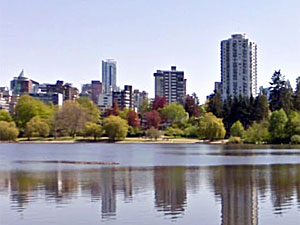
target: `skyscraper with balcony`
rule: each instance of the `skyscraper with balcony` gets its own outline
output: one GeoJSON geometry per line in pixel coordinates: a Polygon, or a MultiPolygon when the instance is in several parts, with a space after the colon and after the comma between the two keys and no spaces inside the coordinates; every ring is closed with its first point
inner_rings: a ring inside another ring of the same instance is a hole
{"type": "Polygon", "coordinates": [[[167,101],[167,103],[171,104],[172,103],[177,102],[181,104],[184,104],[185,99],[186,95],[186,80],[184,77],[184,72],[182,71],[178,71],[176,70],[176,66],[172,66],[170,70],[164,70],[166,71],[159,70],[158,69],[156,73],[154,73],[155,81],[155,97],[157,96],[161,97],[165,97],[167,101]]]}
{"type": "Polygon", "coordinates": [[[106,93],[111,93],[112,91],[116,91],[117,88],[116,83],[116,73],[117,75],[116,61],[111,59],[107,59],[109,60],[103,60],[102,63],[102,78],[103,92],[106,93]]]}
{"type": "Polygon", "coordinates": [[[247,38],[245,34],[233,34],[231,38],[227,40],[223,40],[221,43],[221,91],[222,99],[225,100],[229,97],[249,97],[252,95],[254,98],[257,94],[257,44],[253,41],[247,38]]]}

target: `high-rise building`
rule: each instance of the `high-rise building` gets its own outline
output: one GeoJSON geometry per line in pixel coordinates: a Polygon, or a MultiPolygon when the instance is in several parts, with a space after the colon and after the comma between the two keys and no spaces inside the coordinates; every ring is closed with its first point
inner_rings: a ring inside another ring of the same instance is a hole
{"type": "Polygon", "coordinates": [[[182,71],[178,71],[176,70],[176,66],[172,66],[170,70],[164,70],[166,71],[159,70],[158,69],[156,73],[154,73],[155,81],[155,97],[157,96],[161,97],[165,97],[168,103],[170,104],[176,102],[181,103],[179,104],[184,104],[185,99],[186,95],[186,79],[184,79],[184,72],[182,71]]]}
{"type": "Polygon", "coordinates": [[[125,85],[123,90],[119,91],[114,91],[113,94],[113,103],[117,102],[120,109],[129,108],[133,108],[133,95],[132,86],[130,85],[125,85]]]}
{"type": "Polygon", "coordinates": [[[244,97],[257,96],[257,44],[253,41],[247,38],[245,34],[234,34],[231,38],[227,40],[223,40],[221,43],[221,81],[222,89],[221,91],[222,99],[225,100],[229,97],[237,97],[241,96],[244,97]]]}
{"type": "Polygon", "coordinates": [[[116,61],[109,59],[107,60],[102,61],[102,79],[103,89],[104,93],[109,93],[113,91],[116,91],[117,88],[116,83],[116,76],[117,72],[116,61]]]}
{"type": "Polygon", "coordinates": [[[99,97],[102,92],[102,83],[100,81],[94,80],[93,80],[91,85],[92,89],[92,93],[90,94],[92,94],[91,98],[92,96],[92,102],[93,100],[94,104],[98,105],[99,103],[99,97]]]}

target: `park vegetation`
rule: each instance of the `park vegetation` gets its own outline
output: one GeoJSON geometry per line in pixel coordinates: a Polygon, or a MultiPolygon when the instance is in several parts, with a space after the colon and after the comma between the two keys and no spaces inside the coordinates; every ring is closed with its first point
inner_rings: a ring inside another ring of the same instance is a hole
{"type": "Polygon", "coordinates": [[[19,136],[32,140],[36,138],[56,138],[68,136],[72,138],[81,137],[90,138],[95,141],[104,137],[111,141],[123,140],[127,137],[143,137],[155,140],[162,138],[194,138],[212,141],[227,138],[229,143],[252,143],[256,144],[269,143],[285,143],[300,144],[300,77],[296,81],[296,91],[292,89],[289,81],[279,71],[275,71],[271,79],[270,88],[262,89],[257,97],[234,97],[222,102],[220,93],[215,93],[210,96],[205,104],[199,106],[199,101],[195,93],[186,97],[184,105],[176,103],[168,104],[165,98],[157,96],[151,104],[146,99],[136,111],[132,109],[120,109],[116,101],[111,108],[103,112],[87,97],[82,97],[74,101],[65,101],[62,106],[48,105],[27,95],[21,96],[18,101],[13,114],[0,110],[0,141],[15,141],[19,136]]]}

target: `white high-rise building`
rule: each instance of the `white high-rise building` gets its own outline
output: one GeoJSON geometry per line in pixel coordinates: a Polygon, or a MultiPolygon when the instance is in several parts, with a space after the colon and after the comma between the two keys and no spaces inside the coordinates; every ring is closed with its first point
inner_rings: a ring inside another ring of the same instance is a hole
{"type": "Polygon", "coordinates": [[[110,93],[117,90],[116,82],[117,70],[116,61],[111,59],[107,59],[109,60],[103,60],[102,63],[102,78],[103,92],[106,93],[110,93]]]}
{"type": "Polygon", "coordinates": [[[253,41],[247,38],[245,34],[234,34],[231,38],[227,40],[223,40],[221,43],[221,91],[222,99],[225,100],[229,97],[249,97],[252,95],[254,98],[257,94],[257,44],[253,41]]]}

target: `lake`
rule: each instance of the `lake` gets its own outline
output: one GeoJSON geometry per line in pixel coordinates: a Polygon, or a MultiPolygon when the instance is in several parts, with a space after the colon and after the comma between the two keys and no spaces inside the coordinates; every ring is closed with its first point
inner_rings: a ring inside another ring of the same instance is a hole
{"type": "Polygon", "coordinates": [[[167,224],[198,225],[254,225],[261,224],[300,225],[300,149],[284,146],[237,146],[194,144],[77,144],[10,144],[2,143],[0,147],[0,225],[41,225],[94,224],[163,225],[167,224]],[[96,165],[102,163],[111,163],[108,165],[96,165]],[[117,165],[110,165],[113,161],[117,165]]]}

